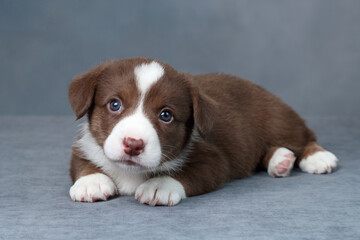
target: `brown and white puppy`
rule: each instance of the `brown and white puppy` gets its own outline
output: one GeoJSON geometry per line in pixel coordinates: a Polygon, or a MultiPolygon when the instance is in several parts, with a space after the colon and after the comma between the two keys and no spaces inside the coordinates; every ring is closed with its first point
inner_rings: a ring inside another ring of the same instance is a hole
{"type": "Polygon", "coordinates": [[[317,145],[314,133],[306,127],[305,123],[292,109],[279,99],[264,89],[248,81],[233,76],[218,74],[191,75],[177,72],[174,68],[162,62],[143,58],[105,62],[72,80],[69,90],[70,104],[78,119],[87,114],[87,119],[79,136],[73,147],[70,172],[74,184],[70,189],[70,196],[75,201],[92,202],[98,200],[105,200],[114,195],[134,195],[138,201],[151,205],[176,205],[184,198],[213,191],[232,179],[248,177],[259,169],[264,169],[273,177],[288,177],[295,163],[305,172],[317,174],[329,173],[337,166],[336,156],[317,145]]]}

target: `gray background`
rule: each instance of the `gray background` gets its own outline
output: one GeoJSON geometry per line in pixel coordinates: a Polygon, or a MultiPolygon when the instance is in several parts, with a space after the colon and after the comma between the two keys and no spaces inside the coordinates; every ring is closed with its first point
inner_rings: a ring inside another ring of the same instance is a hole
{"type": "Polygon", "coordinates": [[[0,4],[0,115],[72,115],[67,99],[67,87],[74,76],[83,72],[103,60],[141,56],[159,59],[172,65],[181,71],[193,73],[216,72],[224,72],[241,76],[261,85],[278,95],[303,115],[335,116],[360,116],[359,106],[360,100],[360,1],[342,0],[335,1],[327,0],[256,0],[239,1],[231,0],[181,1],[177,0],[151,1],[25,1],[2,0],[0,4]]]}

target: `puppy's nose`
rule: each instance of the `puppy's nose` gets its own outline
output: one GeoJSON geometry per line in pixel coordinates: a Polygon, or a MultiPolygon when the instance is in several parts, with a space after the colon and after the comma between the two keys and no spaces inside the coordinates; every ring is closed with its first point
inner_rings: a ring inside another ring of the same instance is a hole
{"type": "Polygon", "coordinates": [[[125,137],[123,141],[124,148],[124,152],[129,155],[132,156],[136,156],[143,152],[144,147],[145,147],[144,143],[142,139],[136,139],[128,137],[125,137]]]}

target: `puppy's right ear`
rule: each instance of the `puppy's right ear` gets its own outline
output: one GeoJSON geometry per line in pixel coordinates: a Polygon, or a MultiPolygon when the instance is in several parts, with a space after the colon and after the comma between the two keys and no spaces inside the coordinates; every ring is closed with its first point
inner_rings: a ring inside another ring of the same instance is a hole
{"type": "Polygon", "coordinates": [[[69,90],[68,95],[70,104],[72,109],[76,115],[77,119],[79,119],[85,115],[88,111],[92,103],[96,87],[100,76],[105,68],[105,64],[101,64],[93,68],[87,72],[81,75],[74,78],[69,86],[69,90]]]}

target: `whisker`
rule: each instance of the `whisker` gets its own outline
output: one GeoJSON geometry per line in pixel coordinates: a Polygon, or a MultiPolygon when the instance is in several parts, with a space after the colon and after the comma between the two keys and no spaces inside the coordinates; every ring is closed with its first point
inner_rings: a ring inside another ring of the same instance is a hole
{"type": "Polygon", "coordinates": [[[167,156],[167,159],[171,160],[176,158],[178,157],[174,154],[169,152],[162,152],[162,156],[163,154],[166,158],[167,156]]]}

